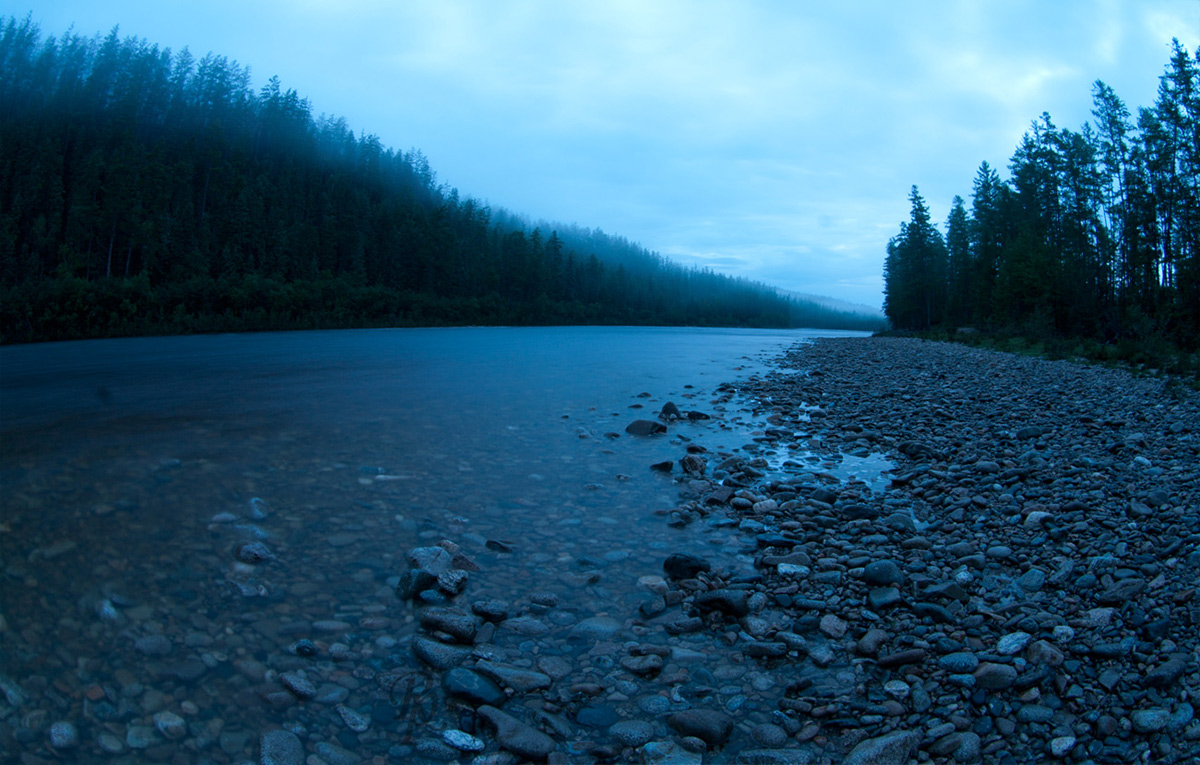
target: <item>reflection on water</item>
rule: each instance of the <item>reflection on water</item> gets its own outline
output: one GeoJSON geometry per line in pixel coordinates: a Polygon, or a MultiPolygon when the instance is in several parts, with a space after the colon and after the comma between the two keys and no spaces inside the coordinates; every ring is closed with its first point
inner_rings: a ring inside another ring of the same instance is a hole
{"type": "MultiPolygon", "coordinates": [[[[200,762],[254,758],[260,731],[282,726],[313,742],[367,754],[408,756],[422,729],[404,701],[436,687],[436,679],[407,650],[418,617],[393,591],[409,549],[450,540],[472,564],[463,600],[499,599],[563,636],[595,616],[624,621],[646,597],[638,577],[657,573],[670,551],[693,551],[749,567],[744,538],[727,525],[670,529],[660,514],[678,504],[679,485],[647,466],[681,456],[690,443],[718,453],[739,451],[762,424],[730,403],[714,403],[716,385],[753,373],[805,334],[796,332],[604,328],[507,329],[499,328],[266,334],[49,344],[0,350],[3,415],[0,496],[0,746],[46,755],[47,742],[72,727],[84,758],[143,751],[169,759],[180,751],[200,762]],[[667,400],[716,418],[675,424],[666,437],[640,439],[623,433],[631,419],[652,418],[667,400]]],[[[572,677],[601,677],[610,658],[590,644],[501,629],[490,641],[500,660],[557,655],[572,677]]],[[[718,667],[694,670],[728,698],[772,682],[744,668],[722,680],[718,667]]],[[[876,485],[885,463],[847,455],[823,470],[876,485]]],[[[640,704],[646,693],[626,686],[614,692],[640,704]]],[[[800,462],[805,455],[782,451],[775,457],[800,462]]]]}

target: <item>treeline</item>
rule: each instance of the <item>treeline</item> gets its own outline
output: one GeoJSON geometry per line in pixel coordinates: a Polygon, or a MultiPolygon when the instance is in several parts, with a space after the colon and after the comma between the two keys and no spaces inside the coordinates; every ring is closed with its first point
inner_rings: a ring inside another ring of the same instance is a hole
{"type": "Polygon", "coordinates": [[[885,312],[895,329],[967,326],[1037,338],[1064,337],[1096,340],[1165,342],[1194,351],[1200,343],[1200,48],[1193,57],[1175,40],[1153,107],[1138,109],[1136,120],[1111,88],[1098,80],[1093,89],[1095,126],[1085,123],[1079,133],[1055,126],[1047,113],[1034,122],[1009,161],[1010,180],[1003,180],[985,161],[977,171],[969,210],[962,197],[954,197],[944,235],[930,220],[929,209],[915,186],[911,189],[911,218],[888,244],[885,271],[885,312]]]}
{"type": "Polygon", "coordinates": [[[6,342],[160,332],[481,323],[607,323],[874,328],[870,319],[785,299],[764,285],[679,266],[627,240],[578,227],[536,227],[443,186],[420,151],[394,151],[372,134],[355,135],[344,119],[312,115],[310,103],[275,79],[254,91],[249,69],[212,52],[199,59],[134,38],[64,35],[44,39],[31,17],[0,21],[0,339],[6,342]]]}

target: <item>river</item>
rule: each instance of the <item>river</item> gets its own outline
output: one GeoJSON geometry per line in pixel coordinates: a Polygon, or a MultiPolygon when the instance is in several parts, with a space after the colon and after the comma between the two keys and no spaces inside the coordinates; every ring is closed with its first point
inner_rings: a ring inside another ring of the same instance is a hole
{"type": "MultiPolygon", "coordinates": [[[[554,636],[597,616],[626,624],[646,594],[637,579],[662,572],[662,559],[676,551],[699,553],[750,569],[745,537],[726,524],[667,525],[683,474],[651,471],[650,464],[682,458],[688,445],[703,446],[711,464],[751,442],[757,423],[733,391],[717,387],[764,372],[787,347],[809,338],[858,332],[596,327],[592,328],[469,328],[244,334],[58,343],[0,348],[0,647],[0,748],[45,754],[53,737],[74,733],[73,747],[91,757],[139,753],[194,762],[256,759],[260,732],[279,726],[299,734],[308,750],[334,759],[331,748],[402,761],[435,751],[414,747],[457,720],[454,706],[417,713],[377,680],[381,673],[420,675],[405,687],[436,691],[437,679],[410,654],[418,611],[392,593],[409,549],[450,541],[477,566],[457,603],[496,598],[552,627],[545,638],[496,632],[492,642],[509,662],[538,653],[556,653],[575,666],[563,686],[585,676],[608,686],[602,710],[619,718],[646,713],[637,687],[554,636]],[[634,419],[653,419],[667,401],[713,418],[668,424],[667,434],[643,439],[624,432],[634,419]],[[277,677],[289,671],[311,679],[315,692],[279,693],[277,677]],[[371,722],[365,733],[351,730],[336,703],[371,722]],[[243,563],[238,551],[257,542],[270,558],[243,563]],[[298,640],[311,640],[320,653],[312,660],[295,655],[298,640]]],[[[591,726],[562,711],[564,695],[546,692],[573,733],[560,732],[562,751],[581,754],[604,737],[604,719],[591,726]]]]}

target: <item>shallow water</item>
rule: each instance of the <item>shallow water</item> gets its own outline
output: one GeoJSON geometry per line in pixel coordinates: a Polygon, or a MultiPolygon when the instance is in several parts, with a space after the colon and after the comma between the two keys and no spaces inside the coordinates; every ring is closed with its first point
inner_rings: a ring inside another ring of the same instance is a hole
{"type": "MultiPolygon", "coordinates": [[[[321,674],[325,695],[372,713],[365,693],[375,673],[420,665],[399,645],[416,631],[412,607],[398,602],[391,590],[409,548],[451,539],[479,566],[460,601],[499,597],[563,629],[591,616],[626,618],[639,602],[638,576],[660,573],[665,555],[680,549],[737,560],[747,540],[726,526],[671,529],[659,513],[678,505],[679,485],[648,465],[681,456],[692,441],[713,452],[735,452],[761,424],[716,387],[765,370],[768,362],[805,337],[854,333],[712,329],[616,328],[460,328],[233,335],[48,344],[0,349],[0,508],[0,677],[16,683],[27,698],[6,721],[30,752],[44,748],[46,726],[59,718],[77,725],[84,751],[137,749],[162,743],[163,731],[133,734],[157,710],[180,712],[190,725],[185,743],[217,761],[253,756],[258,731],[281,724],[314,726],[295,706],[274,707],[255,695],[254,662],[286,669],[280,657],[300,637],[343,646],[356,658],[321,674]],[[712,420],[673,425],[666,437],[636,438],[623,433],[630,420],[654,417],[667,400],[714,415],[712,420]],[[239,545],[258,539],[275,558],[259,565],[245,565],[234,555],[239,545]],[[487,540],[504,541],[512,552],[492,550],[487,540]],[[530,606],[532,593],[553,606],[530,606]]],[[[500,631],[495,645],[537,651],[536,641],[500,631]]],[[[885,467],[846,459],[845,463],[870,484],[885,467]]],[[[389,733],[366,748],[386,753],[389,733]]]]}

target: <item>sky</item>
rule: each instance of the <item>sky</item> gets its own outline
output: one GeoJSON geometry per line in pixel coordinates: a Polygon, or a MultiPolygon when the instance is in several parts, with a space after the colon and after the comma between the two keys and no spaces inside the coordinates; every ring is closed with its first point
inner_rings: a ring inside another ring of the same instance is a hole
{"type": "Polygon", "coordinates": [[[1033,120],[1047,111],[1057,126],[1078,130],[1090,119],[1092,83],[1099,78],[1112,87],[1131,110],[1152,105],[1174,36],[1193,54],[1200,43],[1200,0],[420,0],[0,0],[0,15],[31,16],[45,34],[119,32],[200,57],[210,51],[250,67],[256,89],[274,75],[311,102],[313,114],[344,117],[355,131],[377,135],[386,147],[424,152],[441,182],[467,196],[539,220],[572,223],[628,238],[673,260],[801,292],[880,307],[885,245],[909,216],[909,189],[916,184],[937,221],[945,221],[954,194],[968,199],[975,173],[984,160],[1005,174],[1010,157],[1033,120]]]}

